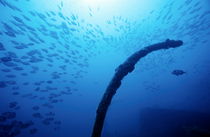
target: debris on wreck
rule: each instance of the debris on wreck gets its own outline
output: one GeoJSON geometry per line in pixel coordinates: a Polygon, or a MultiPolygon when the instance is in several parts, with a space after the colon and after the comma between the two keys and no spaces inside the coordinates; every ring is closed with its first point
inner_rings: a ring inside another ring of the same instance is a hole
{"type": "Polygon", "coordinates": [[[120,86],[123,79],[127,74],[132,72],[135,68],[135,64],[142,58],[154,51],[158,51],[159,50],[173,48],[179,47],[184,44],[183,43],[181,40],[171,40],[167,39],[166,41],[148,46],[138,51],[133,54],[122,64],[116,69],[115,68],[115,73],[106,90],[103,96],[97,109],[95,122],[94,125],[92,133],[92,137],[101,137],[101,134],[103,127],[104,122],[108,108],[111,103],[111,101],[117,90],[120,86]]]}

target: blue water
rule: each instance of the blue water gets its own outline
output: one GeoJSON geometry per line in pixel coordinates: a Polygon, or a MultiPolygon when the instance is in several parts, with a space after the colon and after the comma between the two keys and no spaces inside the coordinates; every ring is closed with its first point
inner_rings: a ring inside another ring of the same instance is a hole
{"type": "Polygon", "coordinates": [[[203,132],[209,135],[210,129],[208,116],[210,117],[210,24],[210,0],[204,0],[45,0],[41,1],[35,0],[0,0],[0,137],[90,137],[96,114],[96,110],[108,84],[115,73],[115,69],[133,53],[149,45],[165,41],[166,39],[183,40],[183,46],[174,49],[162,50],[151,53],[139,61],[133,72],[126,76],[113,99],[108,111],[104,125],[102,137],[172,137],[171,134],[178,137],[185,133],[180,133],[171,125],[175,125],[189,136],[193,135],[201,137],[203,132]],[[184,74],[174,75],[173,70],[181,70],[184,74]],[[164,134],[159,135],[157,131],[164,134]],[[196,119],[200,120],[192,123],[196,119]]]}

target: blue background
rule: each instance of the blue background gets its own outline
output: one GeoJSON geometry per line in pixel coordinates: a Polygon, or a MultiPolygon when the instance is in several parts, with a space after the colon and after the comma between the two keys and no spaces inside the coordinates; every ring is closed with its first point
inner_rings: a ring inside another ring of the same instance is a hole
{"type": "Polygon", "coordinates": [[[114,97],[106,117],[103,132],[103,137],[141,137],[141,126],[140,113],[144,108],[168,109],[210,113],[210,35],[210,0],[100,0],[46,0],[42,1],[32,0],[0,0],[0,113],[3,117],[3,112],[15,112],[15,116],[0,123],[0,125],[11,125],[13,120],[24,122],[33,121],[34,124],[26,128],[15,126],[8,130],[0,129],[1,133],[5,132],[9,133],[20,131],[18,137],[90,137],[95,118],[96,110],[102,96],[117,67],[130,55],[146,46],[163,41],[167,39],[182,40],[185,45],[175,49],[163,50],[152,53],[144,58],[136,65],[135,70],[124,79],[121,86],[114,97]],[[176,69],[184,70],[185,74],[177,76],[170,73],[176,69]],[[34,128],[37,133],[31,133],[34,128]]]}

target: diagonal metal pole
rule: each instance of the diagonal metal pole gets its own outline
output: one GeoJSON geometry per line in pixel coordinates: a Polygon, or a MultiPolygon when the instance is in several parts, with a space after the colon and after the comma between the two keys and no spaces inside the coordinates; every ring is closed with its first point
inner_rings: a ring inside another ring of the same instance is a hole
{"type": "Polygon", "coordinates": [[[101,133],[102,131],[105,118],[107,111],[112,99],[115,94],[117,89],[119,88],[121,84],[121,80],[129,73],[133,71],[135,67],[135,64],[142,58],[151,52],[163,49],[175,48],[180,46],[184,44],[183,43],[181,40],[171,40],[167,39],[166,41],[148,46],[138,51],[133,54],[122,64],[117,68],[115,73],[106,90],[102,98],[97,110],[96,117],[92,133],[92,137],[101,137],[101,133]]]}

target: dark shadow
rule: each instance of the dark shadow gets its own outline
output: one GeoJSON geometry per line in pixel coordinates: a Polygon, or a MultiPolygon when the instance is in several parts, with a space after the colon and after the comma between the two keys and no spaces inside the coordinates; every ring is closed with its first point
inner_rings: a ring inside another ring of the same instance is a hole
{"type": "Polygon", "coordinates": [[[149,109],[145,109],[141,110],[140,117],[140,121],[141,125],[140,129],[141,133],[140,137],[210,137],[210,115],[209,113],[205,113],[189,111],[178,110],[170,109],[163,109],[147,108],[149,109]]]}

